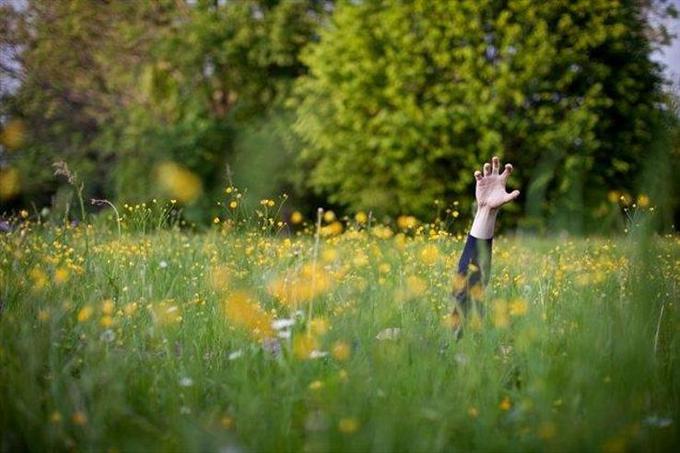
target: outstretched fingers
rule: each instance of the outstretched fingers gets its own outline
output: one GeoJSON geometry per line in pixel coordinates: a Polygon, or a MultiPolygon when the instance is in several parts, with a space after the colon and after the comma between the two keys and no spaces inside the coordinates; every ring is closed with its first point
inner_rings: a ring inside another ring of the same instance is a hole
{"type": "Polygon", "coordinates": [[[500,160],[496,155],[491,159],[491,163],[487,162],[483,166],[482,172],[476,170],[474,174],[476,180],[479,181],[484,177],[492,175],[499,175],[506,181],[513,171],[513,165],[509,163],[505,164],[503,172],[499,174],[500,170],[500,160]]]}
{"type": "Polygon", "coordinates": [[[511,174],[513,170],[513,168],[512,164],[506,162],[503,173],[500,175],[504,178],[507,179],[511,174]]]}
{"type": "Polygon", "coordinates": [[[504,204],[509,202],[515,199],[520,195],[520,191],[519,190],[515,190],[513,191],[505,194],[504,200],[504,204]]]}
{"type": "Polygon", "coordinates": [[[483,176],[487,176],[491,174],[491,166],[488,162],[484,164],[483,169],[483,176]]]}

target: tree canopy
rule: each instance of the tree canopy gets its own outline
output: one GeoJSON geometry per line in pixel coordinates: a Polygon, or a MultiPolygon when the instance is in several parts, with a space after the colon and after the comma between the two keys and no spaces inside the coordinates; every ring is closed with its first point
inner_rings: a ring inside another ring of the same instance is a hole
{"type": "Polygon", "coordinates": [[[645,21],[638,3],[601,0],[532,2],[528,0],[456,2],[412,1],[344,2],[338,5],[330,25],[322,30],[320,42],[310,45],[303,59],[311,71],[298,81],[299,113],[296,129],[306,140],[303,155],[311,167],[310,187],[323,191],[333,202],[390,212],[427,212],[433,200],[464,193],[472,183],[470,176],[481,160],[496,154],[515,163],[531,209],[558,209],[557,205],[543,206],[549,196],[560,194],[567,215],[581,214],[575,210],[605,199],[605,192],[613,187],[631,190],[651,136],[660,80],[657,67],[650,59],[651,47],[644,34],[645,21]]]}
{"type": "Polygon", "coordinates": [[[190,193],[207,195],[191,201],[198,218],[214,207],[209,200],[226,185],[226,164],[237,168],[237,175],[255,176],[271,191],[292,189],[299,203],[316,200],[350,210],[367,210],[389,215],[408,213],[431,219],[434,200],[456,200],[469,205],[473,169],[495,154],[517,166],[513,182],[524,190],[514,218],[531,227],[550,217],[574,230],[598,224],[608,215],[607,193],[635,193],[663,112],[660,68],[649,57],[656,45],[669,42],[669,31],[650,22],[649,15],[676,14],[661,1],[605,0],[470,0],[448,1],[406,0],[337,1],[323,0],[280,0],[117,2],[73,0],[31,0],[20,5],[0,4],[3,54],[2,81],[13,80],[12,88],[1,89],[0,121],[9,132],[18,119],[23,130],[21,146],[1,146],[0,166],[21,188],[0,200],[6,206],[48,201],[61,187],[52,174],[51,163],[65,159],[83,178],[88,193],[117,200],[144,201],[163,192],[154,174],[191,175],[201,188],[190,193]]]}

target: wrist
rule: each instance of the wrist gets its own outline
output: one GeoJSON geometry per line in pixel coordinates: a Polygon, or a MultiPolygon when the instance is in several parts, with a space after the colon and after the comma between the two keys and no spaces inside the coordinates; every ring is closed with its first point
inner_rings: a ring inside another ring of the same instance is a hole
{"type": "Polygon", "coordinates": [[[492,208],[487,204],[478,204],[477,207],[475,214],[475,217],[480,216],[486,216],[484,217],[494,216],[497,214],[498,210],[497,208],[492,208]]]}

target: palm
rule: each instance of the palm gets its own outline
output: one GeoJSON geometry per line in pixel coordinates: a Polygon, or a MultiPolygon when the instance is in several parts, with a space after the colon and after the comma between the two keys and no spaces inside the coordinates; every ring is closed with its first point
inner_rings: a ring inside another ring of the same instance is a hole
{"type": "Polygon", "coordinates": [[[496,209],[516,198],[520,192],[516,190],[510,193],[506,192],[506,183],[508,178],[512,172],[512,164],[506,164],[505,170],[499,174],[500,160],[495,156],[492,160],[492,166],[488,163],[484,164],[483,173],[479,171],[475,172],[476,183],[476,198],[478,206],[485,206],[492,209],[496,209]]]}

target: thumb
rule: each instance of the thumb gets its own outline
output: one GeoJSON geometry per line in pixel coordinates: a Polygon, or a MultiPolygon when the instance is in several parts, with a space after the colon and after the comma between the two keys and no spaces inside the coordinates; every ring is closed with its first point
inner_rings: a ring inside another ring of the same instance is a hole
{"type": "Polygon", "coordinates": [[[515,199],[520,195],[520,191],[519,190],[515,190],[510,193],[505,194],[505,198],[504,203],[507,203],[515,199]]]}

